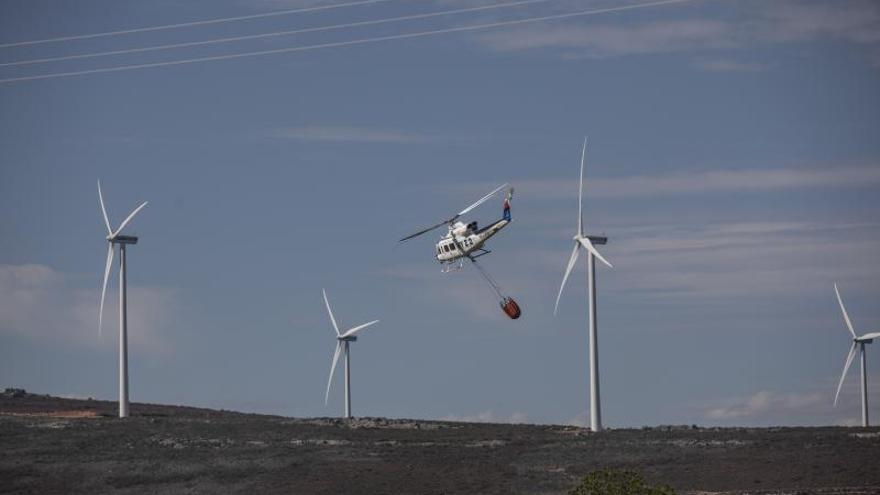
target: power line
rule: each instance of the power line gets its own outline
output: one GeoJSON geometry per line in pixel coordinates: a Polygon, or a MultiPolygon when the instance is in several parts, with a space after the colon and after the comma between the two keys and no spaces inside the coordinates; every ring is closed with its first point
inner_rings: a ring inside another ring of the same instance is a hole
{"type": "Polygon", "coordinates": [[[0,67],[30,65],[34,64],[126,54],[190,47],[247,40],[341,29],[420,19],[479,11],[520,6],[531,4],[548,2],[554,0],[522,0],[520,1],[426,13],[332,25],[239,36],[213,39],[209,40],[179,43],[92,53],[16,61],[0,63],[0,67]]]}
{"type": "Polygon", "coordinates": [[[53,38],[47,39],[15,42],[0,44],[0,48],[23,46],[94,38],[173,29],[187,27],[222,23],[286,15],[334,9],[355,6],[387,2],[395,0],[360,0],[344,3],[310,7],[231,17],[162,25],[113,31],[53,38]]]}
{"type": "Polygon", "coordinates": [[[170,61],[103,68],[0,79],[0,83],[5,83],[65,77],[90,74],[113,72],[214,61],[260,56],[273,54],[297,52],[328,48],[349,46],[395,40],[415,38],[457,32],[463,32],[536,22],[588,16],[628,10],[695,1],[696,0],[660,0],[652,2],[623,6],[587,10],[568,13],[526,18],[515,20],[465,26],[426,31],[344,41],[275,49],[170,61]]]}

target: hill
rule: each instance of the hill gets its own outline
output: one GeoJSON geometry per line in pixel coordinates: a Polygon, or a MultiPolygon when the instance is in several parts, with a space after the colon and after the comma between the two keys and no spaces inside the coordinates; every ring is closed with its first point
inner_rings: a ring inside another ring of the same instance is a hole
{"type": "Polygon", "coordinates": [[[291,418],[165,405],[132,404],[130,419],[116,419],[114,402],[66,399],[22,393],[0,395],[0,493],[336,493],[359,494],[396,493],[444,494],[459,493],[566,493],[584,474],[599,468],[631,469],[642,473],[649,482],[669,484],[681,493],[880,493],[880,428],[720,428],[666,427],[610,430],[597,434],[572,426],[494,424],[364,418],[347,421],[331,418],[291,418]]]}

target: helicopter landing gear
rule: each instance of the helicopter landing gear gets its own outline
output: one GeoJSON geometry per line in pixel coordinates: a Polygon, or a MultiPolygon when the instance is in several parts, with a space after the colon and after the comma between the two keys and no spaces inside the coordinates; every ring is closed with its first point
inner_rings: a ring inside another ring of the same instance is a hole
{"type": "Polygon", "coordinates": [[[454,261],[443,263],[441,270],[442,273],[449,273],[455,271],[461,270],[463,267],[463,259],[459,259],[458,262],[454,261]]]}

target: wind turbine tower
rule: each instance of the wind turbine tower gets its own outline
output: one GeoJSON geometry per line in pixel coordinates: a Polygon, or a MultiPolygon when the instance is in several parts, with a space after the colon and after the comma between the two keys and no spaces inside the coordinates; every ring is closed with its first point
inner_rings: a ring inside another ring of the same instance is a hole
{"type": "Polygon", "coordinates": [[[127,289],[126,266],[126,247],[138,243],[138,236],[121,235],[121,232],[132,219],[148,202],[144,202],[134,210],[128,216],[115,231],[112,229],[103,199],[100,182],[98,181],[99,200],[108,234],[106,238],[108,242],[108,249],[103,281],[99,313],[99,338],[102,331],[103,309],[107,285],[113,262],[115,247],[119,249],[119,381],[119,418],[129,417],[129,394],[127,336],[127,289]]]}
{"type": "Polygon", "coordinates": [[[835,397],[834,404],[836,406],[843,383],[856,353],[857,346],[860,354],[861,376],[862,423],[863,427],[869,427],[868,406],[867,375],[865,345],[872,343],[874,338],[880,338],[880,332],[875,332],[866,334],[859,336],[855,333],[854,329],[843,303],[836,283],[834,284],[835,292],[847,327],[852,336],[852,343],[839,383],[835,397]]]}
{"type": "Polygon", "coordinates": [[[557,298],[554,314],[556,314],[561,296],[567,280],[576,262],[581,247],[587,252],[587,263],[589,354],[590,404],[590,426],[592,431],[597,432],[602,429],[600,397],[600,386],[598,356],[598,341],[597,328],[595,259],[598,259],[610,268],[612,265],[596,250],[595,245],[603,245],[607,243],[607,236],[584,235],[582,207],[583,182],[586,142],[585,137],[582,153],[578,200],[578,216],[577,231],[573,238],[574,247],[563,278],[557,298]]]}
{"type": "Polygon", "coordinates": [[[333,313],[325,290],[322,289],[324,301],[334,330],[336,334],[337,342],[333,358],[325,396],[325,405],[328,403],[330,390],[335,370],[340,354],[344,354],[344,388],[345,406],[344,417],[348,419],[352,417],[351,410],[350,372],[350,343],[357,340],[356,333],[374,324],[379,322],[379,320],[375,320],[352,328],[344,332],[340,331],[333,313]]]}

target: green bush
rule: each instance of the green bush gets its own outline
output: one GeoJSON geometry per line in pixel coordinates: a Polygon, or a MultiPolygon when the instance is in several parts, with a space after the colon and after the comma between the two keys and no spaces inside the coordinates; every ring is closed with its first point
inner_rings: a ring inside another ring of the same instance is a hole
{"type": "Polygon", "coordinates": [[[570,491],[568,495],[675,495],[675,491],[670,487],[665,485],[653,486],[646,484],[640,474],[630,471],[606,470],[592,471],[581,480],[580,484],[570,491]]]}

